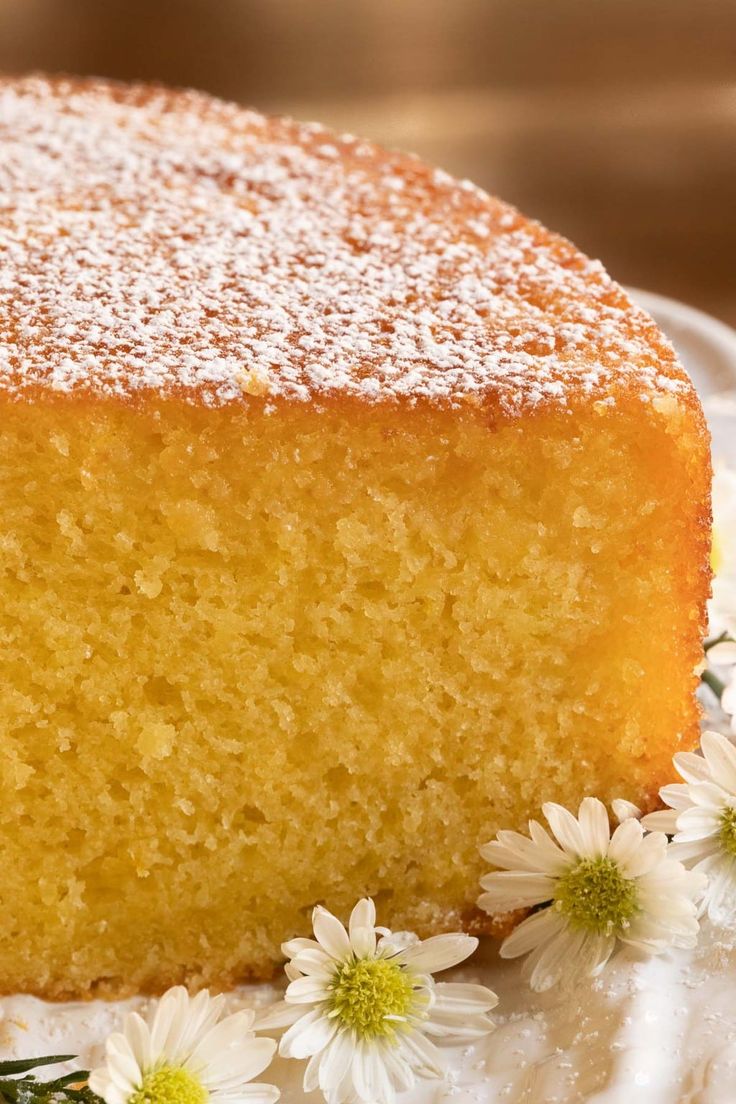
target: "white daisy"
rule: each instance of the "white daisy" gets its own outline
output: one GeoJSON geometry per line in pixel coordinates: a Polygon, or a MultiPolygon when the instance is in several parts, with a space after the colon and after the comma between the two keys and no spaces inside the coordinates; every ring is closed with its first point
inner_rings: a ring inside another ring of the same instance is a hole
{"type": "Polygon", "coordinates": [[[298,938],[283,944],[284,954],[290,959],[285,968],[289,981],[284,1001],[258,1018],[257,1027],[264,1030],[288,1027],[280,1042],[279,1053],[286,1058],[309,1059],[304,1078],[305,1093],[319,1088],[331,1104],[346,1104],[353,1101],[390,1104],[396,1092],[412,1088],[417,1078],[437,1078],[443,1075],[441,1055],[431,1038],[473,1039],[486,1034],[494,1026],[486,1013],[498,1003],[494,992],[478,984],[436,983],[431,975],[461,963],[475,950],[478,940],[463,934],[440,935],[421,942],[407,933],[395,933],[377,926],[374,902],[364,898],[352,910],[348,931],[333,914],[319,906],[313,910],[314,939],[298,938]]]}
{"type": "Polygon", "coordinates": [[[670,809],[650,814],[644,819],[645,826],[672,834],[671,854],[695,871],[708,876],[704,902],[710,918],[719,923],[733,920],[736,915],[736,749],[726,737],[716,732],[704,732],[701,742],[703,754],[679,753],[674,758],[676,769],[685,782],[664,786],[659,793],[670,809]]]}
{"type": "Polygon", "coordinates": [[[668,854],[667,838],[661,831],[646,835],[638,819],[626,818],[611,835],[606,807],[595,798],[585,798],[576,817],[560,805],[548,803],[542,807],[553,836],[535,820],[529,823],[530,838],[513,831],[499,831],[496,840],[481,847],[482,856],[500,870],[483,876],[479,906],[496,915],[543,906],[521,922],[502,945],[500,953],[506,959],[529,954],[523,970],[533,988],[541,992],[561,980],[598,974],[610,957],[618,940],[653,954],[671,946],[692,947],[697,939],[698,925],[695,899],[705,879],[688,871],[668,854]]]}
{"type": "Polygon", "coordinates": [[[221,1019],[224,997],[211,998],[206,990],[191,999],[184,987],[174,987],[164,995],[147,1021],[134,1011],[125,1017],[122,1032],[111,1033],[106,1042],[105,1064],[90,1073],[89,1087],[109,1104],[274,1104],[281,1094],[274,1085],[249,1082],[270,1064],[276,1044],[268,1038],[257,1038],[252,1030],[255,1014],[252,1010],[240,1011],[221,1019]]]}

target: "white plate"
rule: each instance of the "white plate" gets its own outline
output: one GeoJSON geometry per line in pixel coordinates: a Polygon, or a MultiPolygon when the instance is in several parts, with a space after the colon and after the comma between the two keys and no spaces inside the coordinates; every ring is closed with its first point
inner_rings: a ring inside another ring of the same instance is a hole
{"type": "Polygon", "coordinates": [[[700,396],[712,432],[714,457],[736,464],[736,331],[706,313],[667,297],[629,287],[629,295],[652,316],[674,345],[700,396]]]}

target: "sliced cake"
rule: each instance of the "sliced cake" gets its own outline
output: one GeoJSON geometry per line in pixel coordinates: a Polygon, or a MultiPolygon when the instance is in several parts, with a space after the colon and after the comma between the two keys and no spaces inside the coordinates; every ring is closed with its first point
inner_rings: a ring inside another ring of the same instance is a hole
{"type": "Polygon", "coordinates": [[[52,996],[123,993],[268,976],[283,939],[305,933],[316,901],[342,914],[364,893],[376,898],[387,923],[426,934],[487,923],[474,908],[483,864],[476,849],[500,828],[521,828],[546,799],[576,806],[581,796],[624,797],[650,808],[677,750],[693,746],[699,728],[695,695],[708,576],[710,451],[698,399],[665,338],[595,261],[506,205],[411,158],[315,127],[269,118],[193,93],[83,81],[29,79],[0,82],[0,845],[0,988],[52,996]]]}

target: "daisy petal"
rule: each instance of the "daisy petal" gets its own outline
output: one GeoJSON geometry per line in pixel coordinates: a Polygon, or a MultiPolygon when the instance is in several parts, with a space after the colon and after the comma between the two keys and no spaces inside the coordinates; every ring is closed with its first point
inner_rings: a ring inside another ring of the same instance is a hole
{"type": "Polygon", "coordinates": [[[397,1092],[405,1092],[414,1088],[416,1084],[416,1077],[406,1057],[399,1048],[393,1048],[385,1047],[382,1052],[382,1059],[392,1083],[397,1092]]]}
{"type": "Polygon", "coordinates": [[[140,1070],[145,1071],[152,1065],[152,1052],[150,1031],[148,1025],[138,1013],[134,1012],[127,1015],[124,1022],[123,1031],[133,1056],[140,1070]]]}
{"type": "Polygon", "coordinates": [[[102,1068],[91,1071],[88,1081],[89,1086],[93,1092],[108,1104],[126,1104],[134,1090],[133,1085],[127,1091],[112,1082],[106,1070],[102,1068]]]}
{"type": "Polygon", "coordinates": [[[444,1072],[440,1052],[427,1038],[418,1033],[399,1036],[399,1048],[402,1055],[415,1073],[421,1078],[438,1078],[443,1076],[444,1072]]]}
{"type": "MultiPolygon", "coordinates": [[[[198,1073],[202,1080],[206,1085],[210,1069],[216,1069],[219,1063],[237,1047],[248,1054],[251,1042],[248,1038],[253,1020],[253,1014],[248,1010],[228,1016],[212,1027],[200,1038],[186,1062],[184,1067],[198,1073]]],[[[243,1078],[247,1080],[261,1072],[265,1066],[261,1065],[243,1078]]],[[[265,1040],[269,1045],[272,1040],[265,1040]]]]}
{"type": "Polygon", "coordinates": [[[533,874],[522,871],[498,871],[482,876],[480,884],[486,892],[478,899],[479,906],[488,912],[499,915],[534,906],[551,900],[554,895],[555,878],[545,874],[533,874]]]}
{"type": "Polygon", "coordinates": [[[472,1015],[479,1012],[487,1012],[498,1005],[498,996],[490,989],[482,985],[470,983],[436,983],[434,988],[435,998],[432,1010],[440,1009],[444,1012],[451,1012],[460,1015],[472,1015]]]}
{"type": "Polygon", "coordinates": [[[726,737],[717,732],[707,731],[701,736],[701,747],[712,776],[715,781],[733,794],[736,794],[736,749],[726,737]]]}
{"type": "Polygon", "coordinates": [[[459,933],[431,937],[409,948],[402,953],[403,960],[413,970],[420,973],[431,973],[440,972],[458,964],[468,958],[478,946],[478,938],[459,933]]]}
{"type": "Polygon", "coordinates": [[[394,1091],[386,1075],[385,1069],[379,1055],[374,1048],[358,1045],[353,1052],[351,1070],[353,1086],[359,1099],[367,1104],[374,1104],[379,1101],[383,1104],[393,1104],[394,1098],[394,1091]]]}
{"type": "MultiPolygon", "coordinates": [[[[217,1042],[210,1042],[211,1053],[216,1056],[199,1075],[203,1086],[210,1091],[234,1089],[262,1073],[270,1065],[276,1050],[275,1040],[263,1037],[239,1038],[235,1035],[236,1049],[228,1044],[221,1048],[217,1042]]],[[[195,1052],[189,1064],[192,1069],[196,1069],[199,1061],[195,1052]]]]}
{"type": "Polygon", "coordinates": [[[198,1041],[220,1018],[225,998],[221,995],[213,999],[205,989],[191,999],[184,987],[178,986],[164,995],[157,1011],[154,1023],[161,1012],[161,1005],[171,997],[176,1012],[169,1022],[168,1030],[165,1036],[160,1035],[162,1046],[161,1052],[170,1064],[178,1064],[188,1057],[198,1041]]]}
{"type": "Polygon", "coordinates": [[[372,899],[364,898],[357,903],[353,909],[350,916],[348,929],[351,941],[355,930],[366,928],[375,928],[376,920],[376,912],[375,905],[372,899]]]}
{"type": "Polygon", "coordinates": [[[279,1001],[256,1012],[254,1027],[256,1031],[270,1031],[277,1030],[290,1026],[304,1015],[304,1009],[298,1005],[292,1005],[284,1001],[279,1001]]]}
{"type": "Polygon", "coordinates": [[[676,840],[670,846],[668,850],[670,857],[688,866],[720,850],[712,841],[707,838],[689,842],[681,843],[676,840]]]}
{"type": "Polygon", "coordinates": [[[658,811],[648,814],[642,818],[641,823],[646,831],[659,831],[671,836],[675,834],[677,830],[677,822],[678,814],[675,809],[670,809],[658,811]]]}
{"type": "Polygon", "coordinates": [[[632,802],[625,799],[616,798],[610,803],[615,816],[620,824],[628,818],[641,819],[642,813],[641,809],[632,802]]]}
{"type": "Polygon", "coordinates": [[[172,1034],[177,1035],[187,1021],[190,1001],[187,991],[182,986],[176,986],[165,993],[160,1000],[154,1014],[150,1029],[149,1056],[146,1065],[150,1064],[150,1054],[165,1055],[168,1060],[175,1059],[175,1055],[169,1051],[167,1045],[172,1034]]]}
{"type": "Polygon", "coordinates": [[[371,958],[375,953],[376,936],[375,927],[375,906],[371,898],[365,898],[357,903],[350,915],[350,921],[348,927],[348,932],[353,950],[359,958],[371,958]]]}
{"type": "Polygon", "coordinates": [[[604,804],[596,798],[586,797],[580,804],[578,820],[585,844],[585,854],[590,857],[601,857],[607,852],[610,836],[610,829],[608,813],[604,804]]]}
{"type": "Polygon", "coordinates": [[[110,1035],[106,1041],[105,1049],[108,1072],[113,1082],[122,1088],[138,1086],[141,1082],[143,1077],[143,1070],[131,1046],[129,1039],[121,1033],[116,1032],[110,1035]]]}
{"type": "Polygon", "coordinates": [[[736,860],[731,856],[721,854],[711,858],[707,864],[701,864],[704,873],[708,874],[708,882],[706,898],[708,917],[714,923],[720,926],[732,926],[736,915],[736,860]]]}
{"type": "Polygon", "coordinates": [[[323,1051],[319,1071],[319,1088],[329,1096],[345,1078],[351,1067],[353,1045],[348,1032],[338,1032],[323,1051]]]}
{"type": "Polygon", "coordinates": [[[276,1104],[280,1097],[280,1091],[276,1086],[265,1083],[250,1083],[240,1087],[236,1092],[219,1094],[213,1099],[212,1104],[237,1104],[241,1102],[248,1104],[276,1104]]]}
{"type": "Polygon", "coordinates": [[[571,979],[579,974],[581,967],[579,963],[586,941],[586,933],[572,930],[567,926],[563,926],[552,939],[538,946],[529,956],[523,967],[523,974],[528,977],[531,988],[538,992],[544,992],[559,982],[562,977],[575,965],[575,972],[569,975],[571,979]]]}
{"type": "Polygon", "coordinates": [[[576,858],[586,854],[586,840],[577,819],[564,807],[552,802],[543,804],[543,812],[548,821],[553,834],[564,850],[576,858]]]}
{"type": "Polygon", "coordinates": [[[673,783],[665,786],[660,789],[660,796],[665,803],[672,809],[680,811],[691,806],[692,802],[689,785],[684,783],[673,783]]]}
{"type": "Polygon", "coordinates": [[[453,1036],[469,1039],[481,1037],[494,1028],[493,1021],[485,1014],[497,1005],[498,999],[495,993],[481,985],[458,983],[438,983],[435,987],[435,1000],[431,1007],[428,1020],[423,1023],[423,1030],[429,1034],[442,1037],[453,1036]]]}
{"type": "Polygon", "coordinates": [[[711,777],[710,769],[703,756],[689,752],[684,753],[679,753],[674,756],[674,764],[681,777],[688,783],[692,784],[709,780],[711,777]]]}
{"type": "MultiPolygon", "coordinates": [[[[623,875],[630,879],[635,879],[649,872],[657,866],[667,861],[667,838],[663,832],[651,832],[641,837],[635,849],[630,849],[620,858],[619,863],[623,875]]],[[[622,827],[616,831],[621,831],[622,827]]]]}
{"type": "Polygon", "coordinates": [[[620,866],[624,866],[636,853],[644,834],[642,823],[633,818],[627,818],[613,832],[608,849],[608,857],[620,866]]]}
{"type": "Polygon", "coordinates": [[[302,1059],[310,1057],[325,1047],[334,1036],[338,1026],[336,1018],[328,1019],[319,1008],[307,1013],[289,1028],[282,1038],[279,1047],[279,1053],[282,1057],[302,1059]]]}
{"type": "Polygon", "coordinates": [[[313,912],[313,928],[316,939],[329,956],[337,960],[347,957],[351,951],[350,941],[344,925],[332,914],[321,906],[316,906],[313,912]]]}
{"type": "Polygon", "coordinates": [[[533,873],[542,872],[558,872],[569,862],[569,858],[562,849],[558,847],[541,825],[534,821],[530,821],[531,840],[518,833],[509,831],[499,831],[497,839],[480,848],[481,855],[492,865],[502,869],[523,870],[533,873]]]}
{"type": "Polygon", "coordinates": [[[316,977],[327,980],[332,977],[335,969],[335,960],[320,946],[318,949],[307,949],[299,952],[292,960],[290,964],[293,969],[298,971],[302,974],[316,977]]]}
{"type": "Polygon", "coordinates": [[[310,976],[302,976],[289,983],[285,995],[286,1004],[304,1004],[315,1003],[327,999],[329,994],[325,983],[321,978],[310,976]]]}
{"type": "Polygon", "coordinates": [[[281,945],[281,950],[285,957],[292,958],[302,951],[320,949],[319,945],[315,939],[298,937],[290,940],[281,945]]]}
{"type": "Polygon", "coordinates": [[[319,1086],[320,1069],[324,1056],[325,1051],[317,1051],[308,1061],[304,1074],[302,1086],[304,1092],[308,1094],[316,1090],[319,1086]]]}
{"type": "Polygon", "coordinates": [[[517,926],[511,934],[503,941],[499,953],[502,958],[515,958],[526,954],[539,945],[552,939],[564,926],[564,922],[557,912],[550,908],[545,908],[528,917],[517,926]]]}

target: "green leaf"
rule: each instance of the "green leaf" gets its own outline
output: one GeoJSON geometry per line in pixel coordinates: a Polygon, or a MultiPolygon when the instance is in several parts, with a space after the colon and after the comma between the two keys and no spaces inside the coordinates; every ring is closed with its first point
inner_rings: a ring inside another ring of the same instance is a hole
{"type": "Polygon", "coordinates": [[[50,1056],[26,1059],[4,1061],[0,1062],[0,1077],[5,1077],[11,1075],[28,1072],[33,1069],[64,1062],[72,1060],[77,1056],[74,1055],[62,1055],[58,1056],[50,1056]]]}
{"type": "Polygon", "coordinates": [[[88,1081],[89,1075],[89,1071],[83,1070],[76,1070],[68,1073],[59,1078],[44,1084],[44,1087],[50,1091],[57,1091],[63,1089],[72,1084],[78,1084],[83,1085],[88,1081]]]}
{"type": "Polygon", "coordinates": [[[59,1055],[0,1062],[0,1104],[103,1104],[103,1102],[88,1086],[89,1071],[85,1070],[74,1070],[49,1081],[41,1081],[29,1070],[73,1060],[75,1055],[59,1055]],[[19,1074],[29,1074],[25,1077],[15,1076],[19,1074]]]}
{"type": "Polygon", "coordinates": [[[102,1099],[93,1092],[86,1084],[80,1089],[67,1089],[64,1094],[67,1099],[80,1104],[103,1104],[102,1099]]]}

